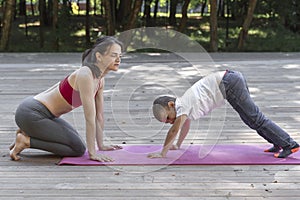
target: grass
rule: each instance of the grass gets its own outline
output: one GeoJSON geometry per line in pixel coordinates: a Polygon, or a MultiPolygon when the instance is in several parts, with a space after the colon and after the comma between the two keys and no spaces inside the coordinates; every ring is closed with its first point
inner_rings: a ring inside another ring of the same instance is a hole
{"type": "MultiPolygon", "coordinates": [[[[294,33],[283,27],[275,21],[267,18],[254,19],[254,20],[248,33],[248,37],[243,51],[252,52],[300,52],[300,34],[294,33]]],[[[55,35],[51,28],[44,28],[44,36],[45,40],[44,47],[40,47],[39,36],[39,27],[38,21],[34,18],[29,18],[28,36],[25,35],[25,30],[24,19],[20,18],[14,21],[8,52],[51,52],[55,51],[52,44],[55,38],[55,35]]],[[[86,48],[84,24],[84,16],[71,16],[67,23],[61,25],[62,29],[58,32],[60,45],[59,50],[61,52],[81,52],[86,48]]],[[[220,18],[218,22],[219,28],[218,27],[219,51],[233,52],[238,51],[237,48],[238,36],[240,29],[236,21],[229,21],[228,30],[228,34],[226,37],[226,23],[225,19],[220,18]]],[[[189,19],[186,30],[183,32],[185,34],[201,44],[208,52],[209,48],[209,34],[210,36],[208,17],[201,18],[203,19],[193,18],[189,19]]],[[[102,18],[93,16],[91,19],[91,40],[95,39],[98,35],[97,28],[105,24],[102,18]]],[[[166,27],[168,19],[162,17],[157,19],[159,26],[166,27]]]]}

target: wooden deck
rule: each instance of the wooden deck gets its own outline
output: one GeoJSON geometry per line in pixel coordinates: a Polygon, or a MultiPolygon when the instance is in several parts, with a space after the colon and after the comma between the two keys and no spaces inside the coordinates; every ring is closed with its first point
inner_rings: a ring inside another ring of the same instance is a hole
{"type": "MultiPolygon", "coordinates": [[[[57,54],[10,54],[2,53],[0,57],[0,168],[0,199],[85,199],[173,199],[239,200],[243,199],[256,200],[265,199],[280,200],[284,199],[295,200],[300,198],[300,165],[249,165],[199,166],[117,166],[113,167],[103,166],[60,166],[56,165],[60,158],[39,150],[25,150],[22,154],[22,160],[17,162],[11,161],[8,152],[8,147],[15,137],[16,126],[14,120],[14,113],[17,106],[24,97],[38,93],[60,80],[80,65],[80,54],[73,53],[57,54]]],[[[182,94],[184,90],[201,76],[211,71],[222,70],[228,68],[241,71],[247,78],[250,89],[254,99],[264,113],[290,133],[293,138],[300,142],[300,53],[289,54],[281,53],[221,53],[211,54],[214,63],[202,60],[192,59],[197,68],[192,67],[189,63],[173,55],[167,54],[160,55],[130,54],[126,55],[119,71],[110,73],[106,78],[105,101],[105,128],[106,142],[120,144],[124,143],[129,144],[161,144],[164,139],[168,126],[164,126],[153,119],[151,112],[151,104],[156,95],[167,93],[182,94]]],[[[245,126],[234,111],[228,105],[221,109],[217,110],[194,125],[185,143],[266,143],[256,133],[245,126]]],[[[84,137],[84,123],[81,109],[80,108],[64,117],[78,129],[84,137]]]]}

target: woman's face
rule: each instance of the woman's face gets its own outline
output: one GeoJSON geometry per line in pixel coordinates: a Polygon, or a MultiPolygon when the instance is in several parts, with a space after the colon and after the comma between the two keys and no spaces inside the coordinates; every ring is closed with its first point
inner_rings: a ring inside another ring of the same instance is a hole
{"type": "Polygon", "coordinates": [[[105,71],[116,71],[120,68],[119,67],[121,61],[122,51],[121,46],[117,44],[114,44],[108,48],[107,52],[103,55],[101,55],[101,64],[105,67],[105,71]]]}

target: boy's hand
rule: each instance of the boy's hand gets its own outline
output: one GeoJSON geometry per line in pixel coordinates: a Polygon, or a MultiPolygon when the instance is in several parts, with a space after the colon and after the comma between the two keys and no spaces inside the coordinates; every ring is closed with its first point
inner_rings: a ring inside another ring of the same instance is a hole
{"type": "Polygon", "coordinates": [[[149,153],[147,157],[150,158],[163,158],[162,154],[160,153],[151,153],[150,155],[149,153]]]}

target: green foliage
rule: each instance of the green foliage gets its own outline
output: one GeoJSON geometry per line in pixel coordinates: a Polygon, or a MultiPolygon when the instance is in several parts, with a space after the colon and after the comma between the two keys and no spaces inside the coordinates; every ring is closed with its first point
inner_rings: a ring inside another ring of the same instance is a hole
{"type": "MultiPolygon", "coordinates": [[[[300,51],[300,34],[295,33],[290,30],[285,28],[282,24],[275,20],[272,20],[266,17],[263,17],[259,19],[255,19],[251,27],[245,47],[244,51],[269,51],[267,52],[278,51],[284,52],[291,51],[300,51]]],[[[24,28],[19,28],[18,26],[22,21],[21,19],[15,22],[11,41],[23,41],[21,42],[10,42],[10,51],[18,52],[19,51],[23,52],[46,51],[46,52],[53,51],[51,41],[52,43],[53,37],[52,28],[46,28],[45,33],[46,43],[43,49],[39,49],[38,26],[32,26],[28,28],[29,32],[28,38],[25,35],[24,28]]],[[[60,45],[59,51],[81,52],[85,49],[84,20],[85,20],[83,16],[69,16],[69,17],[64,24],[59,25],[64,27],[59,31],[60,45]]],[[[219,21],[218,38],[219,36],[219,51],[237,51],[236,47],[238,35],[240,30],[237,22],[230,20],[228,32],[228,38],[226,38],[226,20],[221,18],[219,21]]],[[[209,50],[209,18],[206,17],[201,20],[194,19],[190,19],[187,29],[184,33],[201,44],[205,49],[209,50]]],[[[97,17],[93,17],[92,20],[93,27],[97,27],[103,23],[104,23],[104,19],[97,17]]],[[[92,30],[92,41],[97,37],[98,32],[92,30]]],[[[165,22],[163,19],[158,21],[163,27],[165,22]]]]}
{"type": "MultiPolygon", "coordinates": [[[[283,1],[265,0],[261,0],[257,5],[254,18],[249,31],[244,50],[247,51],[300,51],[300,0],[289,0],[283,1]]],[[[30,12],[27,20],[28,30],[28,36],[25,35],[25,20],[23,16],[17,16],[13,24],[9,50],[14,52],[23,51],[31,52],[36,51],[56,51],[53,48],[53,43],[58,37],[59,45],[59,51],[64,51],[81,52],[86,48],[85,33],[85,11],[77,12],[72,13],[69,6],[63,6],[59,13],[58,27],[58,31],[54,32],[52,26],[44,28],[45,42],[44,48],[40,50],[39,43],[39,27],[38,16],[31,16],[30,12]]],[[[238,37],[242,23],[247,11],[247,5],[249,0],[223,0],[228,3],[230,9],[229,18],[222,16],[218,16],[218,23],[219,51],[237,51],[237,45],[238,37]],[[227,25],[227,18],[229,20],[227,25]]],[[[190,13],[186,27],[183,33],[199,42],[205,49],[209,49],[210,32],[209,31],[209,13],[203,16],[199,13],[190,13]]],[[[92,10],[90,21],[92,42],[98,36],[98,27],[104,27],[106,22],[100,12],[95,15],[92,10]]],[[[159,13],[156,22],[156,26],[161,27],[168,27],[168,13],[159,13]]],[[[191,0],[190,8],[194,8],[206,0],[191,0]]],[[[138,28],[145,24],[141,14],[138,21],[138,28]]],[[[160,6],[166,5],[167,0],[160,0],[160,6]]],[[[97,0],[96,3],[99,7],[101,0],[97,0]]],[[[122,31],[122,28],[116,27],[118,32],[122,31]]],[[[180,18],[181,14],[177,13],[176,17],[180,18]]],[[[176,30],[176,26],[172,28],[176,30]]],[[[178,18],[177,22],[181,21],[178,18]]]]}

